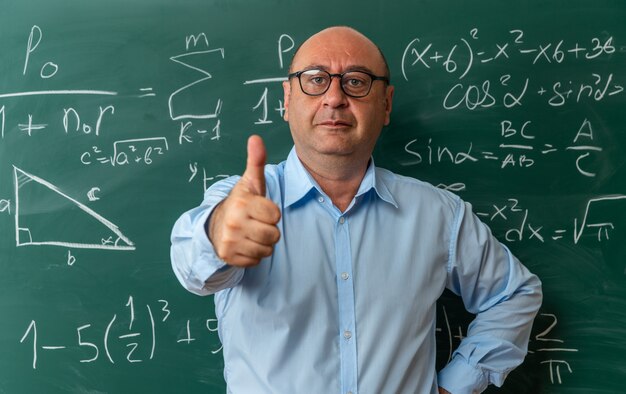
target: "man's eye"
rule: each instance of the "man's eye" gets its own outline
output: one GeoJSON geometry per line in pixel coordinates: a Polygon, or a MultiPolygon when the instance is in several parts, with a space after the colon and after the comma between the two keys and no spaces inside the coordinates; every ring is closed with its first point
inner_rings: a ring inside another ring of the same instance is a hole
{"type": "Polygon", "coordinates": [[[311,83],[319,85],[324,84],[326,80],[327,79],[322,76],[314,76],[316,77],[311,77],[310,80],[311,83]]]}
{"type": "Polygon", "coordinates": [[[349,80],[348,78],[347,84],[352,87],[359,87],[363,85],[364,85],[365,82],[363,80],[355,78],[350,78],[349,80]]]}

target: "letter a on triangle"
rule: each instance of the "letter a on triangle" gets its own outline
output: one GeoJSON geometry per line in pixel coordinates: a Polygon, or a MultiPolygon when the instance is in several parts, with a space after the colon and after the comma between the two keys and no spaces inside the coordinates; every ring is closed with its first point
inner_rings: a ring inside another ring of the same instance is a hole
{"type": "Polygon", "coordinates": [[[15,206],[15,224],[16,246],[42,245],[89,249],[130,250],[135,250],[135,244],[123,235],[117,226],[84,204],[62,192],[58,187],[43,179],[28,173],[14,166],[15,206]]]}

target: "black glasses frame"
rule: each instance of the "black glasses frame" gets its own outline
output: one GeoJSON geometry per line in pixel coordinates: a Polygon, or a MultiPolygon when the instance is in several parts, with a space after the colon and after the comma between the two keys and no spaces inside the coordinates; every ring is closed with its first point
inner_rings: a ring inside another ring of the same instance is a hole
{"type": "Polygon", "coordinates": [[[388,77],[382,76],[377,76],[371,73],[365,71],[359,70],[353,70],[347,71],[343,73],[337,73],[333,74],[321,69],[307,69],[288,74],[288,79],[296,77],[298,78],[299,84],[302,92],[307,95],[312,96],[319,96],[325,94],[328,90],[332,82],[332,78],[334,77],[338,78],[340,82],[340,86],[343,93],[350,97],[357,98],[361,98],[367,96],[370,92],[374,81],[379,80],[384,81],[388,85],[390,82],[388,77]],[[325,90],[321,92],[316,94],[312,94],[305,91],[302,85],[301,75],[306,72],[312,71],[313,70],[317,70],[325,73],[329,75],[330,81],[328,85],[325,90]],[[352,73],[355,72],[359,72],[367,75],[371,78],[371,82],[368,89],[366,93],[362,95],[354,95],[347,92],[341,82],[345,74],[352,73]]]}

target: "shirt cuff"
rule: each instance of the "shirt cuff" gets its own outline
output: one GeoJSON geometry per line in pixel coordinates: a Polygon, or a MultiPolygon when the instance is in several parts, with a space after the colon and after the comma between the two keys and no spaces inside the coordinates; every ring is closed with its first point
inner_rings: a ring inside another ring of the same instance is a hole
{"type": "Polygon", "coordinates": [[[199,243],[200,258],[195,260],[190,272],[201,287],[203,293],[208,294],[212,294],[227,287],[231,287],[240,280],[243,275],[243,269],[229,265],[218,256],[212,243],[208,236],[206,227],[211,215],[219,203],[216,204],[201,215],[193,231],[193,239],[199,243]]]}
{"type": "Polygon", "coordinates": [[[196,208],[183,214],[175,224],[172,234],[171,261],[175,273],[180,283],[188,290],[199,295],[209,295],[233,284],[240,278],[241,274],[236,274],[235,267],[227,266],[225,262],[218,257],[206,233],[206,221],[221,199],[215,197],[215,201],[209,201],[210,203],[196,208]]]}
{"type": "Polygon", "coordinates": [[[225,267],[226,263],[220,258],[215,251],[215,249],[208,236],[207,229],[207,222],[217,205],[216,204],[201,215],[198,219],[193,230],[193,239],[198,245],[198,249],[200,252],[200,258],[195,260],[192,266],[192,271],[196,277],[206,279],[215,272],[225,267]]]}
{"type": "Polygon", "coordinates": [[[438,385],[453,394],[469,394],[480,393],[486,389],[488,385],[488,379],[481,369],[474,367],[469,364],[460,356],[455,356],[448,365],[447,365],[438,373],[438,385]]]}

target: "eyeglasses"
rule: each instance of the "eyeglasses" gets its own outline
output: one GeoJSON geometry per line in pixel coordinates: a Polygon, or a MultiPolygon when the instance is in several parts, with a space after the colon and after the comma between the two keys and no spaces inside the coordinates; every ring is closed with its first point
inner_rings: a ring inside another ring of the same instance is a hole
{"type": "Polygon", "coordinates": [[[377,76],[364,71],[350,71],[339,74],[332,74],[326,71],[318,69],[309,69],[292,73],[287,76],[290,79],[297,76],[301,88],[304,93],[311,96],[317,96],[322,95],[328,91],[333,77],[339,78],[342,91],[348,96],[355,98],[360,98],[368,95],[374,81],[379,80],[383,81],[389,85],[389,80],[387,77],[377,76]]]}

